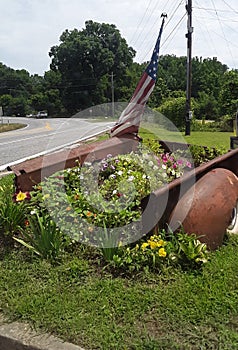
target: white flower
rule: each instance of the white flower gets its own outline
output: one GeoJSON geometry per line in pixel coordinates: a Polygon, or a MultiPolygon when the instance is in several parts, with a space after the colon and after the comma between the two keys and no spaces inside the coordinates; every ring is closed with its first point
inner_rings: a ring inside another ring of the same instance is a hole
{"type": "Polygon", "coordinates": [[[108,177],[111,178],[116,178],[116,175],[114,174],[112,174],[108,177]]]}
{"type": "Polygon", "coordinates": [[[32,215],[36,214],[36,210],[33,210],[29,213],[32,215]]]}
{"type": "Polygon", "coordinates": [[[163,169],[167,169],[167,167],[164,163],[162,166],[163,169]]]}
{"type": "Polygon", "coordinates": [[[117,192],[117,190],[113,190],[113,194],[116,194],[117,192]]]}
{"type": "Polygon", "coordinates": [[[130,180],[130,182],[134,180],[134,176],[133,175],[129,177],[128,180],[129,182],[130,180]]]}
{"type": "Polygon", "coordinates": [[[153,161],[149,161],[148,165],[151,167],[154,165],[153,161]]]}
{"type": "Polygon", "coordinates": [[[123,173],[120,169],[117,173],[120,177],[123,173]]]}
{"type": "Polygon", "coordinates": [[[142,178],[145,179],[146,179],[147,175],[146,177],[146,174],[143,174],[142,178]]]}

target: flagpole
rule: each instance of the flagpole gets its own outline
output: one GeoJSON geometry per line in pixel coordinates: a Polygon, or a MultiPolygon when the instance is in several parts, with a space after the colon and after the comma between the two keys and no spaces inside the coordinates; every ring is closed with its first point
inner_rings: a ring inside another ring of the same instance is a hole
{"type": "Polygon", "coordinates": [[[185,6],[188,16],[187,26],[188,32],[186,35],[187,39],[187,77],[186,98],[186,107],[185,126],[185,135],[190,135],[190,123],[192,118],[191,103],[191,96],[192,76],[192,35],[193,31],[192,22],[192,0],[188,0],[186,6],[185,6]]]}

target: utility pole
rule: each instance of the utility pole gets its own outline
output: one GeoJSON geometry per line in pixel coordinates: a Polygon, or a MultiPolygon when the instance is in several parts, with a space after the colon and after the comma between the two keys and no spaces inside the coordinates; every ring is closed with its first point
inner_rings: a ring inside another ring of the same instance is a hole
{"type": "Polygon", "coordinates": [[[192,22],[192,0],[188,0],[186,5],[185,7],[188,15],[187,26],[188,31],[186,35],[187,41],[187,77],[186,98],[186,107],[185,126],[185,135],[190,135],[190,123],[192,118],[191,103],[191,96],[192,76],[192,35],[193,31],[192,22]]]}
{"type": "Polygon", "coordinates": [[[114,75],[112,71],[111,76],[111,95],[112,111],[112,116],[114,119],[115,113],[114,98],[114,75]]]}
{"type": "Polygon", "coordinates": [[[3,110],[2,106],[0,106],[0,111],[1,123],[3,126],[3,110]]]}

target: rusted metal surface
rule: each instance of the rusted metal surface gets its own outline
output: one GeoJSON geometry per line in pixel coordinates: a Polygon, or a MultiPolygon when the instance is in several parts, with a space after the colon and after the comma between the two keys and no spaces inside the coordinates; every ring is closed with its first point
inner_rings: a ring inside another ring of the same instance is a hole
{"type": "MultiPolygon", "coordinates": [[[[194,171],[188,172],[179,178],[174,180],[170,183],[160,188],[153,193],[154,200],[153,201],[156,208],[160,206],[160,198],[167,197],[167,205],[162,218],[160,222],[168,222],[169,216],[171,212],[180,198],[185,194],[190,187],[194,185],[196,181],[197,181],[207,173],[212,170],[218,168],[224,168],[229,170],[233,172],[238,177],[238,149],[231,151],[195,168],[194,171]]],[[[148,202],[147,197],[143,202],[148,202]]]]}
{"type": "MultiPolygon", "coordinates": [[[[181,177],[162,187],[152,193],[142,201],[142,206],[144,209],[149,202],[151,215],[144,215],[143,219],[145,228],[143,233],[146,233],[146,229],[152,221],[154,226],[159,225],[159,227],[166,227],[170,221],[171,214],[176,206],[181,207],[188,201],[193,199],[197,182],[204,179],[203,185],[206,179],[204,175],[209,174],[209,179],[211,175],[212,181],[209,181],[209,185],[213,190],[213,187],[218,185],[216,181],[221,181],[220,187],[219,191],[226,192],[227,190],[226,185],[222,185],[223,179],[216,180],[216,175],[212,172],[220,168],[226,169],[238,176],[238,149],[235,149],[204,164],[185,174],[181,177]]],[[[228,226],[229,222],[227,223],[231,216],[233,207],[235,206],[234,199],[238,200],[238,195],[235,189],[231,197],[233,201],[222,201],[225,207],[224,214],[219,210],[216,212],[223,222],[222,228],[217,238],[216,243],[217,247],[219,245],[220,239],[224,234],[224,226],[228,226]],[[227,213],[228,210],[229,216],[227,213]]],[[[202,234],[206,236],[207,241],[211,248],[215,247],[210,242],[215,241],[214,238],[217,234],[215,230],[213,232],[211,222],[203,217],[200,217],[199,222],[201,227],[198,231],[198,235],[202,234]],[[209,222],[210,230],[203,231],[203,222],[209,222]]],[[[191,215],[186,223],[185,233],[194,233],[193,228],[195,222],[191,215]]],[[[184,219],[186,219],[187,214],[183,209],[177,216],[177,222],[184,224],[184,219]]],[[[197,207],[202,204],[202,200],[198,202],[197,207]]],[[[201,191],[203,191],[203,186],[201,186],[201,191]]],[[[211,199],[207,198],[205,199],[208,201],[211,199]]],[[[230,184],[228,189],[231,190],[230,184]]],[[[204,191],[206,191],[206,187],[204,187],[204,191]]]]}
{"type": "Polygon", "coordinates": [[[169,225],[172,230],[177,227],[179,221],[182,223],[185,232],[190,233],[194,233],[199,236],[201,241],[206,243],[209,249],[215,249],[222,244],[225,232],[230,223],[232,211],[236,204],[238,196],[238,179],[234,173],[229,170],[221,168],[217,168],[210,171],[201,178],[195,183],[194,187],[189,189],[176,205],[170,216],[169,225]],[[182,216],[185,220],[180,220],[182,216]]]}
{"type": "Polygon", "coordinates": [[[8,170],[15,172],[15,184],[17,189],[21,189],[21,191],[28,191],[32,190],[32,187],[40,182],[45,178],[58,171],[76,166],[78,164],[82,164],[85,160],[90,161],[103,159],[109,153],[113,155],[127,153],[138,148],[139,139],[131,135],[125,135],[122,137],[115,137],[102,141],[89,144],[79,145],[73,148],[65,149],[41,156],[34,159],[31,159],[11,167],[8,170]]]}
{"type": "MultiPolygon", "coordinates": [[[[196,210],[185,213],[185,210],[179,211],[178,208],[185,206],[185,203],[192,199],[199,189],[200,193],[206,190],[207,186],[205,182],[208,177],[208,187],[214,191],[226,192],[227,188],[223,183],[228,185],[226,178],[216,177],[219,172],[218,168],[226,169],[238,176],[238,149],[235,149],[200,166],[188,172],[179,178],[153,192],[142,201],[142,208],[144,209],[142,217],[143,223],[143,233],[146,234],[155,226],[164,227],[170,222],[171,214],[176,209],[176,220],[186,224],[185,230],[189,233],[194,233],[195,225],[201,224],[196,230],[198,234],[205,235],[208,244],[212,249],[220,244],[224,234],[224,227],[228,226],[232,210],[238,197],[236,184],[232,196],[224,197],[220,198],[220,204],[216,207],[215,214],[221,217],[223,221],[219,224],[221,228],[219,232],[215,230],[208,231],[202,224],[213,227],[209,218],[204,219],[200,216],[198,221],[195,212],[205,210],[202,205],[203,199],[196,201],[196,210]],[[222,208],[223,214],[219,211],[220,206],[222,208]],[[233,199],[228,201],[228,197],[233,199]]],[[[66,149],[36,158],[14,166],[9,169],[15,173],[16,187],[24,191],[30,191],[33,185],[37,184],[45,178],[59,170],[72,167],[76,165],[76,160],[81,165],[85,160],[91,161],[103,159],[108,153],[114,155],[127,153],[138,148],[139,140],[131,134],[120,137],[114,137],[107,140],[90,144],[77,146],[73,148],[66,149]]],[[[187,144],[173,143],[165,141],[159,141],[166,152],[187,148],[187,144]]],[[[210,199],[209,195],[205,201],[209,203],[210,199]]],[[[229,189],[234,188],[229,185],[229,189]]]]}

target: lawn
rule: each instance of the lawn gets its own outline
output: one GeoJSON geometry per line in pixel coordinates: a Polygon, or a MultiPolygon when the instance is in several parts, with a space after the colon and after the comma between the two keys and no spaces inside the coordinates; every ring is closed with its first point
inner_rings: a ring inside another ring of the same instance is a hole
{"type": "Polygon", "coordinates": [[[26,126],[26,124],[14,123],[10,123],[12,124],[0,124],[0,133],[4,132],[11,131],[22,128],[26,126]]]}
{"type": "Polygon", "coordinates": [[[223,148],[227,150],[230,148],[230,136],[234,136],[234,133],[230,132],[207,132],[191,131],[190,136],[187,136],[183,133],[169,131],[161,128],[157,124],[147,123],[143,122],[141,126],[140,131],[140,136],[143,138],[157,138],[163,140],[178,142],[186,142],[192,144],[194,144],[211,147],[218,147],[223,148]]]}
{"type": "Polygon", "coordinates": [[[16,319],[29,322],[41,331],[45,330],[54,333],[66,340],[71,341],[88,349],[101,349],[105,350],[118,349],[153,350],[164,349],[216,349],[229,350],[238,348],[238,280],[237,276],[238,262],[236,258],[238,251],[238,239],[235,237],[215,253],[211,253],[210,262],[200,271],[183,271],[167,268],[159,274],[147,273],[129,276],[118,276],[101,269],[97,260],[92,261],[86,252],[78,252],[77,256],[68,254],[61,265],[53,267],[44,261],[26,258],[23,252],[18,252],[2,255],[0,263],[0,292],[1,298],[0,305],[3,312],[12,319],[16,319]]]}
{"type": "MultiPolygon", "coordinates": [[[[0,247],[0,309],[11,320],[27,321],[41,332],[46,331],[79,345],[88,350],[96,349],[109,350],[156,350],[163,349],[199,350],[204,349],[236,350],[238,346],[238,236],[227,237],[222,247],[216,251],[209,253],[209,261],[198,270],[187,267],[162,266],[157,273],[147,269],[137,272],[118,270],[103,262],[100,252],[94,248],[77,244],[66,250],[60,263],[53,264],[32,254],[18,244],[0,247]]],[[[12,175],[0,179],[0,188],[11,185],[13,180],[12,175]]],[[[201,133],[200,144],[207,144],[207,133],[201,133]]],[[[217,141],[217,146],[225,147],[221,136],[217,141]]],[[[0,191],[0,198],[9,194],[0,191]]],[[[145,138],[148,131],[144,130],[141,135],[145,138]]]]}

